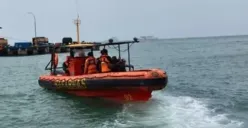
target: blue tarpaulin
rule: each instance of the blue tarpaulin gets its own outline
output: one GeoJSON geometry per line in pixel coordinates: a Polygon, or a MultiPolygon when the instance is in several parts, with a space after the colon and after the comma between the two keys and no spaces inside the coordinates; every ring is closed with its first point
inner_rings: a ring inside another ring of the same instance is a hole
{"type": "Polygon", "coordinates": [[[15,47],[24,49],[28,48],[32,46],[32,43],[30,42],[16,42],[14,46],[15,47]]]}

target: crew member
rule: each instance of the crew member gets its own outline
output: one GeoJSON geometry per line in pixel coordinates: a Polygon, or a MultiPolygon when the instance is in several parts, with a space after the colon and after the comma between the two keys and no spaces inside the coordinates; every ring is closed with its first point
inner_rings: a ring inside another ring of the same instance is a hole
{"type": "Polygon", "coordinates": [[[63,64],[63,69],[68,76],[69,74],[69,69],[68,71],[69,63],[69,58],[71,57],[67,56],[66,59],[66,60],[63,64]]]}
{"type": "Polygon", "coordinates": [[[126,72],[126,61],[124,59],[120,59],[120,61],[118,63],[120,67],[120,71],[122,72],[126,72]]]}
{"type": "Polygon", "coordinates": [[[102,73],[111,72],[111,58],[112,57],[108,56],[108,52],[107,49],[103,49],[102,51],[101,49],[101,55],[99,59],[101,61],[98,61],[98,65],[100,69],[100,70],[102,73]]]}
{"type": "Polygon", "coordinates": [[[116,56],[113,56],[111,59],[112,63],[110,64],[112,64],[111,69],[112,72],[118,72],[120,68],[119,63],[117,62],[119,62],[116,56]]]}
{"type": "Polygon", "coordinates": [[[93,74],[98,72],[97,69],[96,60],[93,55],[93,52],[89,52],[88,55],[87,59],[85,61],[84,70],[84,74],[93,74]]]}

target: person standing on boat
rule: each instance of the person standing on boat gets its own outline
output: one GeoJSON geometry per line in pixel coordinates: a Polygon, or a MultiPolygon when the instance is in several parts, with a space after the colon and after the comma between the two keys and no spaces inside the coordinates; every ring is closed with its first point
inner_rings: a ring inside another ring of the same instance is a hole
{"type": "Polygon", "coordinates": [[[93,74],[99,72],[97,70],[97,66],[95,57],[93,56],[93,52],[89,52],[88,55],[87,59],[85,61],[84,70],[84,74],[93,74]]]}
{"type": "Polygon", "coordinates": [[[102,73],[111,72],[111,58],[112,57],[108,56],[108,52],[107,49],[103,49],[102,51],[101,49],[101,55],[99,59],[98,64],[97,64],[99,68],[102,73]]]}

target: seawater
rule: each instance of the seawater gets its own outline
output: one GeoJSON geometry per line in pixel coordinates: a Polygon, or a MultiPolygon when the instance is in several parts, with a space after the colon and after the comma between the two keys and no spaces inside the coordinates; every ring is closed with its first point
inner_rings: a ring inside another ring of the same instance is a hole
{"type": "MultiPolygon", "coordinates": [[[[145,127],[154,128],[248,128],[248,72],[248,36],[235,36],[233,37],[214,37],[204,38],[172,39],[142,42],[131,46],[131,61],[136,69],[157,67],[165,70],[169,77],[169,82],[167,87],[161,91],[154,92],[152,97],[149,102],[117,104],[97,99],[85,98],[66,95],[45,90],[38,85],[38,77],[49,72],[44,69],[50,58],[50,55],[46,55],[22,57],[0,57],[0,84],[1,88],[0,95],[0,128],[33,128],[37,127],[42,128],[106,128],[127,128],[147,128],[145,127]]],[[[108,54],[118,56],[118,52],[110,46],[108,54]]],[[[64,61],[66,54],[59,54],[59,61],[60,65],[64,61]]],[[[123,51],[122,56],[127,59],[127,53],[123,51]]],[[[99,56],[99,52],[95,52],[95,56],[99,56]]]]}

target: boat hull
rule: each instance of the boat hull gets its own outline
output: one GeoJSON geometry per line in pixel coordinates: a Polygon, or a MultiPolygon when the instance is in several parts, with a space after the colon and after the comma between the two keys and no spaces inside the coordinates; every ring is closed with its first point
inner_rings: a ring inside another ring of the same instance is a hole
{"type": "Polygon", "coordinates": [[[72,76],[58,76],[44,75],[39,78],[39,85],[44,88],[54,90],[65,92],[79,96],[90,97],[100,97],[113,100],[122,101],[148,101],[151,96],[152,91],[156,90],[160,90],[164,88],[167,84],[168,79],[166,73],[159,69],[149,69],[147,70],[141,70],[126,72],[121,72],[101,73],[88,75],[72,76]]]}
{"type": "Polygon", "coordinates": [[[135,89],[122,89],[104,90],[84,90],[66,91],[66,93],[67,93],[78,96],[85,97],[96,97],[105,99],[117,102],[129,101],[127,102],[134,101],[146,101],[150,99],[152,95],[151,94],[152,92],[145,89],[146,88],[141,88],[137,89],[137,88],[135,89]]]}

